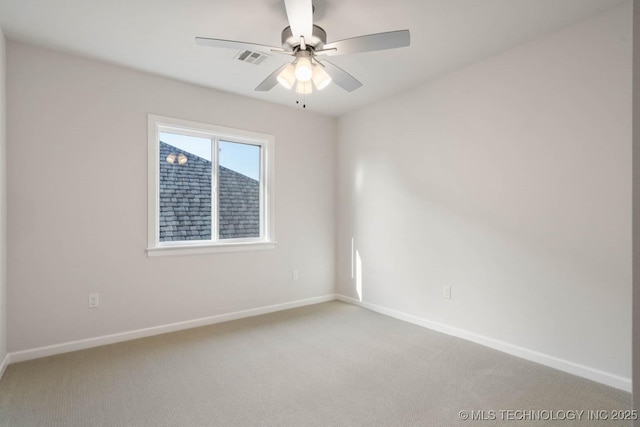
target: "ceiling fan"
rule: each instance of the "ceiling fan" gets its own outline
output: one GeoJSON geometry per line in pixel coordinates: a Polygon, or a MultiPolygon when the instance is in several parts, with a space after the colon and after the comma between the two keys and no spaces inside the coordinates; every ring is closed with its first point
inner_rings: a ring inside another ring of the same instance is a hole
{"type": "Polygon", "coordinates": [[[312,0],[284,0],[289,25],[281,32],[282,48],[248,42],[200,37],[196,37],[196,44],[221,48],[246,49],[271,52],[293,56],[294,60],[279,67],[255,88],[256,91],[269,91],[278,83],[288,89],[295,87],[296,93],[305,95],[311,93],[314,87],[319,91],[333,82],[350,93],[362,86],[361,82],[345,71],[322,57],[383,50],[409,46],[410,42],[410,30],[403,30],[371,34],[328,43],[326,41],[326,32],[320,27],[313,24],[313,11],[312,0]]]}

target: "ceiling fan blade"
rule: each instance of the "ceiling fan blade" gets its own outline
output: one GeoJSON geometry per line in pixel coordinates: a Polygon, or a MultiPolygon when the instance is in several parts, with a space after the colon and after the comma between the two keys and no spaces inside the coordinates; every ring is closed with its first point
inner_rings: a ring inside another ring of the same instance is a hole
{"type": "Polygon", "coordinates": [[[389,32],[379,33],[356,37],[325,44],[323,50],[330,50],[324,54],[330,56],[366,52],[390,49],[409,46],[410,44],[410,34],[409,29],[389,32]],[[330,49],[337,49],[331,52],[330,49]]]}
{"type": "Polygon", "coordinates": [[[313,13],[312,0],[284,0],[287,16],[293,35],[296,39],[302,36],[308,41],[312,40],[313,22],[313,13]]]}
{"type": "Polygon", "coordinates": [[[324,60],[320,62],[325,66],[325,70],[330,76],[335,84],[339,86],[345,90],[351,92],[361,87],[362,83],[354,77],[334,64],[328,61],[324,60]]]}
{"type": "Polygon", "coordinates": [[[268,91],[272,89],[278,83],[277,78],[282,71],[289,63],[285,63],[271,74],[256,87],[254,91],[268,91]]]}
{"type": "Polygon", "coordinates": [[[195,37],[196,44],[206,46],[221,48],[234,49],[238,50],[247,49],[256,51],[271,52],[269,51],[280,52],[285,52],[282,48],[259,44],[238,41],[219,39],[199,37],[195,37]]]}

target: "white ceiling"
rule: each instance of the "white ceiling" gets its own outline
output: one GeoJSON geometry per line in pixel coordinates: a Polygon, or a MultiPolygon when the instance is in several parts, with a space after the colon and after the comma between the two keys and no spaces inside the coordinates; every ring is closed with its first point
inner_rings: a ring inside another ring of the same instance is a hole
{"type": "MultiPolygon", "coordinates": [[[[254,92],[254,88],[287,58],[276,54],[258,66],[233,60],[238,51],[197,46],[194,41],[195,36],[229,39],[279,46],[281,30],[288,25],[283,0],[0,0],[0,24],[7,38],[82,55],[222,90],[295,107],[296,95],[278,85],[269,92],[254,92]]],[[[336,57],[330,59],[364,83],[363,87],[350,94],[333,85],[306,98],[308,110],[336,116],[398,92],[404,91],[468,64],[606,10],[627,0],[314,0],[314,23],[326,29],[328,42],[373,33],[404,29],[411,30],[411,46],[407,48],[336,57]]]]}

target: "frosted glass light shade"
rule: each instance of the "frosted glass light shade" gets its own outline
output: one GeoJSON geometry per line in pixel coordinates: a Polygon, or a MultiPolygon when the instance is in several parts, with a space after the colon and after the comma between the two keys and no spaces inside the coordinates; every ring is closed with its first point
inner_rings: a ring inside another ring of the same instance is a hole
{"type": "Polygon", "coordinates": [[[295,76],[299,81],[304,82],[308,82],[312,77],[312,66],[311,62],[308,58],[304,57],[300,57],[296,62],[295,71],[295,76]]]}
{"type": "Polygon", "coordinates": [[[281,72],[277,77],[277,81],[284,87],[287,89],[291,89],[296,81],[295,69],[294,65],[290,63],[281,72]]]}
{"type": "Polygon", "coordinates": [[[183,165],[187,163],[188,159],[184,154],[180,153],[178,156],[178,163],[179,165],[183,165]]]}
{"type": "Polygon", "coordinates": [[[326,87],[331,83],[332,79],[322,66],[318,65],[314,65],[313,70],[313,74],[312,78],[313,82],[316,87],[316,89],[321,90],[326,87]]]}
{"type": "Polygon", "coordinates": [[[312,92],[312,86],[311,82],[307,81],[307,82],[298,81],[296,87],[296,93],[304,95],[313,93],[312,92]]]}
{"type": "Polygon", "coordinates": [[[171,153],[166,157],[166,161],[170,164],[174,164],[176,161],[176,157],[177,157],[175,153],[171,153]]]}

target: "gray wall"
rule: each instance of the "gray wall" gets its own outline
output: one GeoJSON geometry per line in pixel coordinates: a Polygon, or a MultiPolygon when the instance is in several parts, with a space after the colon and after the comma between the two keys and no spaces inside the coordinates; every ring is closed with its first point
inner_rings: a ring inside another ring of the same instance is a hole
{"type": "MultiPolygon", "coordinates": [[[[634,0],[633,5],[633,395],[634,409],[640,410],[640,282],[640,0],[634,0]]],[[[636,420],[634,425],[640,426],[640,420],[636,420]]]]}
{"type": "Polygon", "coordinates": [[[6,122],[6,112],[5,99],[6,91],[5,86],[6,78],[6,71],[5,38],[0,27],[0,375],[2,374],[3,364],[7,351],[6,340],[6,326],[7,322],[6,311],[6,220],[6,122]]]}
{"type": "Polygon", "coordinates": [[[338,129],[339,188],[338,293],[419,320],[424,324],[623,388],[631,388],[631,75],[632,51],[631,1],[615,9],[457,71],[438,80],[340,118],[338,129]],[[452,299],[441,298],[444,285],[452,286],[452,299]]]}
{"type": "Polygon", "coordinates": [[[333,294],[335,287],[335,119],[299,109],[278,106],[48,50],[9,42],[7,49],[8,156],[14,160],[8,168],[8,243],[9,265],[8,350],[12,352],[271,305],[333,294]],[[275,204],[277,249],[264,251],[173,257],[147,257],[147,113],[275,135],[275,204]],[[88,293],[100,292],[100,309],[87,309],[88,293]],[[293,282],[291,271],[299,270],[300,280],[293,282]]]}

